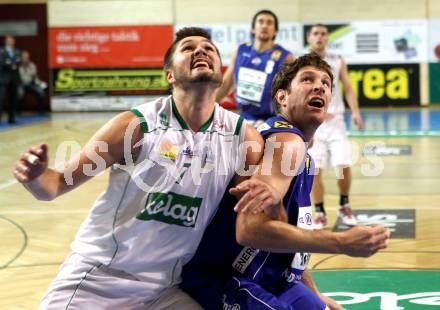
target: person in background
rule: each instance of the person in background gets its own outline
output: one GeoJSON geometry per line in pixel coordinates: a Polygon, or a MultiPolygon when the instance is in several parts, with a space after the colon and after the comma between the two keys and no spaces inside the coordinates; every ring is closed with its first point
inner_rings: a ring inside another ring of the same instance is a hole
{"type": "Polygon", "coordinates": [[[18,70],[21,60],[21,55],[19,50],[15,48],[15,38],[8,34],[5,38],[5,43],[4,47],[0,48],[0,123],[3,109],[6,105],[6,97],[9,95],[8,122],[11,124],[15,123],[16,110],[18,105],[18,96],[20,84],[20,79],[18,70]]]}
{"type": "Polygon", "coordinates": [[[283,63],[291,63],[294,59],[293,55],[287,50],[274,42],[279,28],[278,19],[276,15],[270,10],[261,10],[255,14],[252,20],[252,42],[243,43],[232,53],[231,62],[224,76],[222,85],[217,94],[217,102],[220,102],[233,88],[238,107],[241,111],[241,115],[256,127],[267,119],[275,115],[275,112],[270,95],[271,86],[273,78],[283,63]]]}
{"type": "Polygon", "coordinates": [[[315,229],[323,229],[327,224],[327,218],[324,206],[324,187],[322,179],[322,170],[327,168],[331,165],[335,169],[340,196],[338,214],[344,224],[348,226],[355,226],[357,222],[349,202],[349,195],[352,178],[351,168],[352,162],[352,153],[343,116],[345,108],[344,104],[340,91],[339,82],[342,83],[346,99],[351,109],[353,122],[359,129],[363,129],[364,125],[359,109],[357,97],[350,83],[348,73],[347,64],[341,56],[327,52],[326,49],[328,41],[328,31],[327,27],[321,24],[316,24],[310,28],[307,34],[307,40],[310,50],[316,53],[322,58],[331,66],[334,77],[334,87],[326,119],[317,130],[314,137],[313,144],[309,151],[316,164],[315,178],[312,190],[312,197],[315,207],[315,229]]]}
{"type": "Polygon", "coordinates": [[[34,62],[31,61],[29,52],[25,50],[21,54],[21,63],[19,67],[19,71],[21,82],[21,86],[20,102],[18,112],[21,112],[23,105],[24,96],[27,94],[31,94],[35,96],[37,101],[39,115],[43,115],[45,111],[44,100],[44,92],[47,87],[47,84],[39,79],[38,76],[37,68],[34,62]]]}

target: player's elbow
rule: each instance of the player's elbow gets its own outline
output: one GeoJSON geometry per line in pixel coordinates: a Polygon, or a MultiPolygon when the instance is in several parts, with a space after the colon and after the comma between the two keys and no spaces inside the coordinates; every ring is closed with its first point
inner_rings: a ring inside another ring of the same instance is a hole
{"type": "Polygon", "coordinates": [[[35,198],[40,201],[51,201],[55,199],[56,197],[53,195],[52,195],[45,193],[32,193],[35,198]]]}

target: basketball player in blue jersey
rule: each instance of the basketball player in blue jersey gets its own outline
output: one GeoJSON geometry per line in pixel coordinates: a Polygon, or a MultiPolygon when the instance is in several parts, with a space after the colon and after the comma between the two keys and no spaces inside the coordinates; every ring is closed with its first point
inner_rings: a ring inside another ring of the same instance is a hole
{"type": "MultiPolygon", "coordinates": [[[[325,309],[326,305],[333,309],[342,309],[336,302],[319,293],[307,269],[307,264],[310,258],[309,252],[336,253],[367,257],[386,247],[389,233],[385,228],[359,226],[342,233],[312,230],[310,194],[313,178],[309,172],[313,170],[312,160],[307,153],[307,146],[317,128],[324,120],[331,95],[332,75],[330,67],[318,55],[306,55],[299,58],[292,64],[283,66],[274,80],[272,93],[279,115],[268,120],[260,126],[259,130],[266,142],[265,153],[256,174],[246,181],[231,189],[231,193],[241,198],[235,208],[238,213],[236,218],[227,213],[227,208],[221,208],[206,232],[197,253],[183,271],[183,288],[206,308],[219,310],[222,297],[224,302],[223,309],[325,309]],[[219,291],[227,282],[223,297],[219,291]],[[233,278],[229,282],[225,278],[232,274],[233,278]],[[235,235],[231,234],[235,223],[235,235]],[[239,246],[234,242],[234,237],[238,240],[239,246]]],[[[226,195],[222,203],[232,203],[226,195]]]]}
{"type": "Polygon", "coordinates": [[[270,95],[271,85],[273,78],[282,64],[292,62],[294,59],[291,53],[281,46],[274,42],[278,31],[278,18],[272,11],[266,10],[261,10],[254,15],[252,22],[252,42],[243,43],[232,53],[231,62],[224,76],[222,85],[217,94],[217,102],[219,102],[233,89],[238,106],[241,110],[241,116],[253,123],[256,127],[268,118],[274,116],[275,112],[270,95]]]}
{"type": "Polygon", "coordinates": [[[328,52],[326,49],[328,41],[328,31],[327,27],[321,24],[316,24],[310,28],[307,34],[307,40],[310,50],[318,54],[331,66],[334,77],[334,87],[332,97],[330,102],[326,119],[315,133],[313,146],[309,151],[315,160],[317,172],[315,174],[315,178],[312,191],[312,198],[315,205],[315,229],[323,229],[327,223],[327,218],[324,206],[324,185],[322,179],[322,170],[329,168],[330,166],[335,169],[340,197],[338,211],[338,215],[341,219],[342,223],[348,226],[355,226],[357,222],[349,202],[349,194],[352,180],[351,165],[353,164],[351,146],[347,136],[347,132],[343,116],[345,108],[342,96],[340,90],[339,82],[342,83],[346,99],[352,113],[352,121],[359,129],[363,129],[364,125],[360,112],[357,98],[349,79],[347,65],[343,58],[339,55],[328,52]]]}

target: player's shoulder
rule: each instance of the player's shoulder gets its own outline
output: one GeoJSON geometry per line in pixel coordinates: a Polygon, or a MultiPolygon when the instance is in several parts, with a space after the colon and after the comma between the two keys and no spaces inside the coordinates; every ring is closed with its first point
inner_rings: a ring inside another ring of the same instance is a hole
{"type": "Polygon", "coordinates": [[[241,131],[245,128],[246,122],[243,117],[236,113],[226,109],[216,103],[214,117],[212,125],[212,130],[220,131],[226,133],[232,133],[235,135],[240,135],[241,131]]]}
{"type": "Polygon", "coordinates": [[[305,141],[305,137],[301,130],[295,127],[294,125],[281,115],[278,115],[268,119],[263,123],[257,129],[263,137],[267,137],[272,134],[279,133],[289,133],[294,134],[298,136],[305,141]]]}
{"type": "Polygon", "coordinates": [[[172,102],[171,95],[167,97],[160,97],[152,101],[144,103],[140,105],[134,107],[130,110],[139,120],[143,124],[143,128],[144,132],[149,132],[159,126],[163,126],[168,127],[169,119],[171,118],[172,108],[172,102]]]}

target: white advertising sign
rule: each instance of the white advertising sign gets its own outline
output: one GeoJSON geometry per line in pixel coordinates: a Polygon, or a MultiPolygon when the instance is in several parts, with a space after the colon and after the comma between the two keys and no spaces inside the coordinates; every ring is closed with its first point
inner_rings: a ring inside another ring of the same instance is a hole
{"type": "MultiPolygon", "coordinates": [[[[232,51],[240,44],[251,40],[251,27],[250,23],[241,23],[239,24],[182,24],[176,25],[176,31],[181,28],[190,26],[195,27],[201,27],[207,29],[211,34],[212,40],[218,48],[222,57],[223,65],[228,66],[230,62],[232,51]]],[[[276,42],[292,52],[296,56],[300,50],[301,51],[303,45],[301,35],[302,28],[300,23],[280,23],[278,32],[276,42]]]]}
{"type": "Polygon", "coordinates": [[[357,64],[403,63],[414,63],[427,62],[428,56],[428,24],[426,20],[380,20],[376,21],[357,21],[345,23],[339,23],[336,25],[326,24],[330,29],[328,50],[344,56],[348,63],[357,64]]]}
{"type": "Polygon", "coordinates": [[[440,19],[431,19],[429,22],[429,36],[430,40],[429,49],[429,61],[432,62],[440,62],[440,19]]]}

